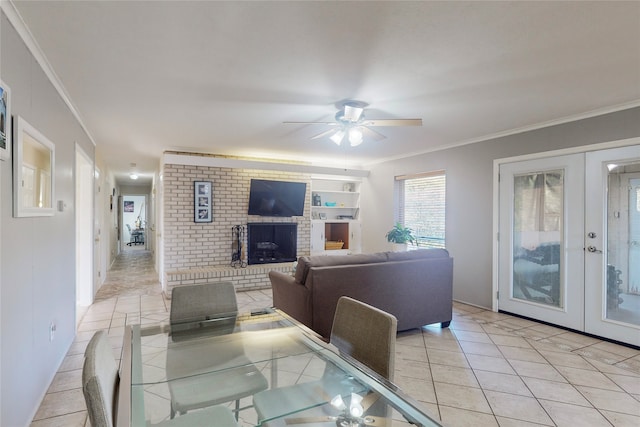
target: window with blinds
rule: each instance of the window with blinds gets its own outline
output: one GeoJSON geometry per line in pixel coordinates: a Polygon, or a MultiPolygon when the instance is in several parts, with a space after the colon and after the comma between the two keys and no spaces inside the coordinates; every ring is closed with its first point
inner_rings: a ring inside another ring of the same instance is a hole
{"type": "MultiPolygon", "coordinates": [[[[429,173],[400,176],[396,177],[396,210],[395,215],[396,221],[413,230],[413,234],[417,238],[418,248],[445,248],[445,224],[446,202],[445,198],[446,176],[444,171],[438,171],[429,173]]],[[[416,249],[414,245],[409,245],[409,249],[416,249]]]]}

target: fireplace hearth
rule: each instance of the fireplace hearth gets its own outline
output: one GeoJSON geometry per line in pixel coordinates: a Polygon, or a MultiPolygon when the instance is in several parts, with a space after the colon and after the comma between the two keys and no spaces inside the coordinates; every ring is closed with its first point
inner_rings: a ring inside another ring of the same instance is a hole
{"type": "Polygon", "coordinates": [[[257,264],[291,262],[297,260],[297,223],[247,223],[248,232],[247,236],[248,258],[248,264],[257,264]]]}

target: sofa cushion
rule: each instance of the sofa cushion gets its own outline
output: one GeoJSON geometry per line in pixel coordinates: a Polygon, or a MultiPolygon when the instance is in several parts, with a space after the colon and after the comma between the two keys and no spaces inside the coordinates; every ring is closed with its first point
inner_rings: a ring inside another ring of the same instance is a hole
{"type": "Polygon", "coordinates": [[[305,283],[310,267],[322,267],[342,265],[351,265],[375,263],[386,262],[388,259],[386,253],[374,253],[372,254],[362,254],[340,255],[317,256],[309,257],[304,256],[299,258],[295,274],[295,281],[301,284],[305,283]]]}
{"type": "Polygon", "coordinates": [[[445,258],[449,257],[449,252],[445,249],[430,248],[432,249],[421,249],[409,251],[401,252],[386,252],[389,261],[398,261],[419,259],[434,258],[445,258]]]}

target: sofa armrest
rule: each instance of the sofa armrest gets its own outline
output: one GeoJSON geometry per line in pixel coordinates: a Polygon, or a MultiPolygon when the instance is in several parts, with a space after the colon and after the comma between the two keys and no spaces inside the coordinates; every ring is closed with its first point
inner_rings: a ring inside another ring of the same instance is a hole
{"type": "Polygon", "coordinates": [[[272,287],[274,307],[280,309],[305,325],[311,328],[312,322],[312,313],[311,294],[305,286],[295,281],[293,276],[276,271],[269,271],[269,277],[272,287]]]}

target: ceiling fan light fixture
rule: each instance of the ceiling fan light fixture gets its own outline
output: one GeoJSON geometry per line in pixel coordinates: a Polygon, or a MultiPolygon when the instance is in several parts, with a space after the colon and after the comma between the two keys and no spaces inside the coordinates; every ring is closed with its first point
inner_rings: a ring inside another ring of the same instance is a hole
{"type": "Polygon", "coordinates": [[[344,130],[339,130],[335,132],[330,138],[336,145],[340,145],[341,144],[343,139],[344,139],[345,134],[344,130]]]}
{"type": "Polygon", "coordinates": [[[363,141],[363,133],[360,127],[354,127],[350,129],[349,130],[349,141],[351,146],[354,147],[360,145],[363,141]]]}

